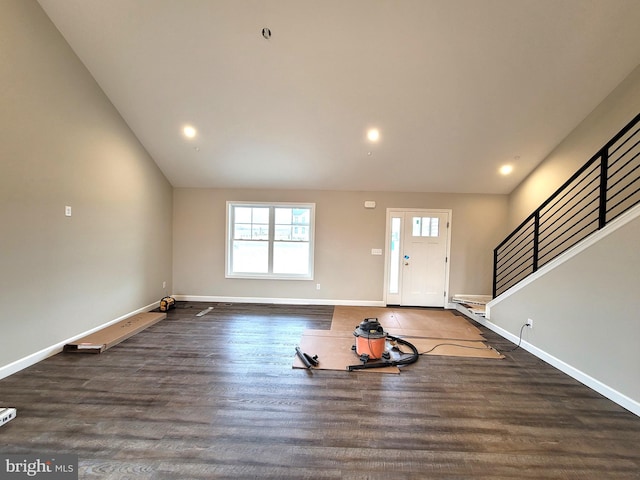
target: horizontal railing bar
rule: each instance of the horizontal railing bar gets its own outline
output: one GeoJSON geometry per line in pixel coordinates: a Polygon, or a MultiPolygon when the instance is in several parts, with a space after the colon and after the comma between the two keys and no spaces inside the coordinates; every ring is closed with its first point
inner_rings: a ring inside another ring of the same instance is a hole
{"type": "MultiPolygon", "coordinates": [[[[640,131],[640,125],[631,135],[622,142],[614,149],[609,152],[610,159],[619,150],[629,141],[634,138],[636,134],[640,131]]],[[[638,142],[636,142],[637,146],[638,142]]]]}
{"type": "MultiPolygon", "coordinates": [[[[583,232],[585,228],[592,224],[597,223],[598,218],[597,217],[589,222],[588,222],[586,226],[576,232],[565,238],[557,245],[552,248],[545,253],[540,254],[541,257],[545,257],[551,252],[552,252],[564,244],[569,240],[579,234],[583,232]]],[[[584,220],[594,213],[598,211],[598,208],[596,208],[583,217],[568,228],[567,228],[565,232],[568,232],[578,225],[584,220]]],[[[560,240],[564,235],[560,235],[554,240],[560,240]]],[[[541,252],[546,249],[541,248],[541,252]]],[[[598,229],[596,228],[594,231],[598,229]]]]}
{"type": "MultiPolygon", "coordinates": [[[[586,232],[584,236],[577,239],[562,251],[541,262],[542,264],[547,263],[555,258],[572,246],[598,230],[596,222],[591,222],[589,225],[593,226],[593,229],[586,232]]],[[[541,258],[548,257],[551,253],[567,243],[570,240],[580,233],[581,233],[585,230],[580,230],[566,239],[566,241],[550,250],[548,252],[541,256],[541,258]]]]}
{"type": "Polygon", "coordinates": [[[505,278],[504,278],[502,282],[498,284],[498,288],[503,287],[513,281],[513,279],[517,278],[525,273],[525,277],[526,276],[534,271],[533,269],[533,265],[531,264],[525,268],[521,270],[514,272],[509,272],[512,274],[505,278]],[[530,268],[531,272],[527,272],[530,268]]]}
{"type": "MultiPolygon", "coordinates": [[[[638,164],[632,169],[623,177],[622,177],[608,187],[607,192],[613,191],[617,185],[624,181],[628,179],[631,173],[635,172],[639,167],[640,169],[640,164],[638,164]]],[[[633,184],[634,180],[635,179],[631,179],[624,187],[619,190],[622,191],[628,187],[628,186],[633,184]]],[[[608,201],[615,197],[619,192],[607,197],[607,201],[608,201]]]]}
{"type": "MultiPolygon", "coordinates": [[[[630,158],[621,166],[614,171],[609,174],[607,178],[611,179],[624,169],[626,167],[637,158],[640,156],[640,151],[630,158]]],[[[609,170],[611,171],[611,167],[609,170]]]]}
{"type": "MultiPolygon", "coordinates": [[[[546,207],[539,210],[541,217],[550,211],[572,192],[582,184],[583,182],[588,181],[587,186],[592,182],[598,180],[598,176],[597,172],[599,171],[600,165],[596,164],[592,170],[588,172],[577,181],[571,188],[566,191],[566,193],[558,198],[557,201],[551,204],[546,207]],[[593,175],[593,178],[590,177],[593,175]]],[[[571,198],[575,198],[576,194],[571,198]]],[[[578,194],[581,190],[577,192],[578,194]]],[[[567,203],[566,201],[563,205],[567,203]]],[[[574,180],[578,180],[577,178],[574,180]]]]}
{"type": "Polygon", "coordinates": [[[498,264],[504,263],[505,261],[512,257],[512,252],[517,251],[517,247],[518,247],[524,243],[530,241],[529,237],[533,235],[534,232],[529,232],[529,234],[520,240],[517,244],[513,245],[510,249],[498,253],[498,264]]]}
{"type": "Polygon", "coordinates": [[[514,236],[523,228],[530,222],[534,219],[535,215],[535,212],[530,215],[515,229],[494,249],[496,251],[503,247],[503,246],[509,242],[509,241],[514,236]]]}
{"type": "Polygon", "coordinates": [[[515,258],[507,265],[502,270],[506,272],[512,270],[521,264],[524,257],[525,261],[529,256],[533,259],[532,251],[532,247],[529,248],[521,251],[519,256],[515,258]],[[519,264],[516,262],[520,262],[519,264]]]}
{"type": "MultiPolygon", "coordinates": [[[[589,198],[589,196],[595,193],[599,192],[599,185],[597,185],[589,191],[584,197],[571,205],[565,212],[550,223],[551,224],[546,225],[546,228],[540,228],[539,235],[542,235],[546,232],[552,227],[559,221],[574,210],[579,206],[586,201],[591,202],[598,198],[597,194],[594,198],[589,198]]],[[[552,217],[551,217],[544,222],[546,224],[552,217]]],[[[542,222],[540,226],[542,227],[542,222]]]]}
{"type": "MultiPolygon", "coordinates": [[[[607,214],[608,213],[623,203],[628,200],[639,192],[640,192],[640,185],[636,190],[626,197],[624,198],[607,210],[607,214]]],[[[638,199],[631,205],[627,208],[630,208],[640,201],[640,199],[638,199]]],[[[624,188],[627,188],[634,184],[632,184],[631,182],[629,185],[624,188]]],[[[614,198],[614,196],[611,197],[614,198]]]]}
{"type": "Polygon", "coordinates": [[[533,258],[532,252],[533,248],[528,248],[530,249],[520,251],[520,255],[512,259],[508,264],[503,266],[502,270],[512,270],[514,267],[515,269],[514,264],[522,259],[526,255],[531,253],[531,257],[533,258]]]}

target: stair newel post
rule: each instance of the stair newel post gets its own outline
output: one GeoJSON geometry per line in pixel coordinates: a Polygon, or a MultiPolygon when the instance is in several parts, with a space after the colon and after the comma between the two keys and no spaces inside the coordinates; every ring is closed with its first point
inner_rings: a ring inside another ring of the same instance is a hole
{"type": "Polygon", "coordinates": [[[600,181],[599,204],[599,222],[598,229],[602,229],[606,226],[607,218],[607,197],[608,163],[608,149],[604,148],[601,152],[600,157],[600,181]]]}
{"type": "Polygon", "coordinates": [[[539,243],[540,218],[540,211],[539,209],[535,211],[534,220],[534,228],[533,251],[533,255],[532,262],[533,272],[537,271],[538,267],[539,243]]]}
{"type": "Polygon", "coordinates": [[[496,298],[497,294],[497,290],[498,258],[498,248],[495,248],[493,252],[493,285],[492,298],[496,298]]]}

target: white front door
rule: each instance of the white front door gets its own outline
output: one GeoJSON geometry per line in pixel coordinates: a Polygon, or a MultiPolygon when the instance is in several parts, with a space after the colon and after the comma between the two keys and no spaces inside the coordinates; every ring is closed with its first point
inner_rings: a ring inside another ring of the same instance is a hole
{"type": "Polygon", "coordinates": [[[409,306],[431,306],[444,307],[448,289],[448,265],[450,210],[406,210],[388,209],[387,213],[386,284],[386,303],[409,306]]]}

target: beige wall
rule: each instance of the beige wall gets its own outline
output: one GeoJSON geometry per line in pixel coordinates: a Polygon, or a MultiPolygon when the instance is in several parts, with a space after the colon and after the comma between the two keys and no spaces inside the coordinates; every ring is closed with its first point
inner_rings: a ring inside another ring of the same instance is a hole
{"type": "MultiPolygon", "coordinates": [[[[512,294],[499,297],[490,304],[490,327],[508,332],[517,339],[521,325],[530,318],[534,320],[534,329],[525,329],[525,341],[541,356],[636,413],[640,413],[640,387],[637,380],[637,367],[640,361],[637,344],[640,333],[637,317],[638,305],[638,282],[640,231],[640,219],[629,224],[512,294]]],[[[640,67],[637,67],[601,104],[562,141],[535,171],[509,196],[509,230],[513,229],[567,180],[622,128],[640,112],[640,67]]]]}
{"type": "Polygon", "coordinates": [[[62,341],[153,303],[163,296],[162,281],[171,282],[171,228],[172,188],[112,105],[35,1],[27,0],[3,0],[0,4],[0,156],[2,163],[0,178],[0,368],[62,341]],[[72,217],[64,217],[65,205],[72,205],[72,217]]]}
{"type": "Polygon", "coordinates": [[[535,320],[533,330],[525,329],[524,340],[537,349],[583,375],[593,380],[590,385],[640,415],[640,384],[638,380],[640,325],[638,318],[640,299],[638,295],[638,273],[640,269],[640,210],[636,209],[636,218],[527,286],[491,306],[489,321],[517,336],[521,326],[529,319],[535,320]],[[628,401],[618,398],[612,391],[627,397],[628,401]]]}
{"type": "Polygon", "coordinates": [[[504,235],[507,210],[507,197],[503,195],[472,195],[374,192],[236,190],[179,188],[174,190],[174,294],[192,296],[308,299],[322,301],[383,301],[384,256],[371,256],[371,248],[385,248],[386,207],[452,209],[452,224],[450,293],[490,293],[492,277],[492,250],[504,235]],[[315,277],[313,281],[225,279],[225,235],[226,201],[316,202],[316,230],[315,277]],[[376,200],[376,209],[364,209],[364,200],[376,200]],[[321,283],[321,290],[316,290],[316,283],[321,283]]]}
{"type": "Polygon", "coordinates": [[[619,131],[640,112],[640,65],[587,117],[583,120],[517,188],[510,194],[509,219],[509,230],[513,230],[529,215],[533,212],[619,131]]]}

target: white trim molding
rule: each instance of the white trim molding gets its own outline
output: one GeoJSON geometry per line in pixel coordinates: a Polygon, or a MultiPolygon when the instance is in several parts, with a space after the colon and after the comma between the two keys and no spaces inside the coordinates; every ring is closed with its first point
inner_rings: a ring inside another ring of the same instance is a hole
{"type": "Polygon", "coordinates": [[[7,377],[24,369],[36,364],[41,361],[49,357],[62,352],[65,345],[85,336],[86,336],[139,313],[147,312],[159,307],[160,301],[153,303],[117,318],[106,323],[81,333],[72,337],[40,350],[6,365],[0,367],[0,379],[7,377]]]}
{"type": "Polygon", "coordinates": [[[211,296],[179,295],[173,295],[173,298],[177,301],[211,302],[222,303],[255,303],[274,304],[297,305],[319,305],[360,306],[371,306],[382,307],[386,306],[384,302],[380,300],[351,300],[319,299],[290,298],[264,297],[243,297],[211,296]]]}

